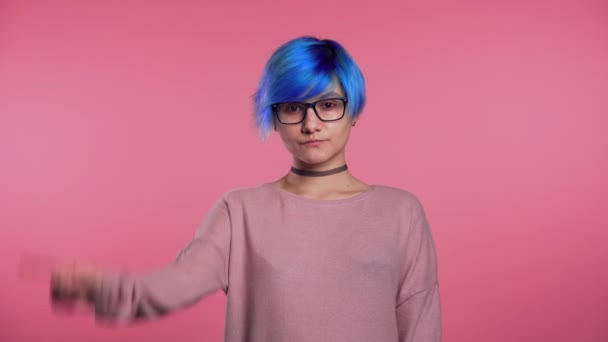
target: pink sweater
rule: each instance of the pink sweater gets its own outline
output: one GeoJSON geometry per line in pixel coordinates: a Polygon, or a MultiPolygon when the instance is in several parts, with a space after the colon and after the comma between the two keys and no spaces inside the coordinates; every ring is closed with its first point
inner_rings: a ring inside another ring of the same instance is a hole
{"type": "Polygon", "coordinates": [[[194,303],[220,289],[227,294],[225,342],[317,341],[372,342],[436,342],[441,340],[441,311],[435,246],[422,205],[412,193],[393,187],[374,185],[367,191],[350,198],[335,200],[314,200],[288,192],[270,182],[256,187],[236,189],[226,192],[208,213],[194,236],[173,262],[158,270],[140,275],[106,273],[103,278],[100,293],[95,304],[96,317],[121,323],[157,317],[194,303]]]}

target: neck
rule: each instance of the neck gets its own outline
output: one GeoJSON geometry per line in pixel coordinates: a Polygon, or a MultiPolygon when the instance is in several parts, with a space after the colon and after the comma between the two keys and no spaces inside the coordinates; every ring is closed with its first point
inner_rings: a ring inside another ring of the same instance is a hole
{"type": "Polygon", "coordinates": [[[328,176],[346,171],[348,168],[346,164],[343,165],[339,167],[327,170],[320,171],[299,169],[293,166],[291,168],[291,172],[298,175],[302,176],[317,177],[328,176]]]}
{"type": "MultiPolygon", "coordinates": [[[[283,184],[288,188],[295,189],[302,191],[325,192],[337,189],[342,189],[350,187],[353,183],[355,179],[348,170],[348,169],[335,174],[320,176],[308,176],[300,175],[290,171],[288,173],[282,180],[283,184]]],[[[318,171],[316,172],[331,170],[347,164],[341,157],[339,160],[330,163],[316,164],[312,165],[303,163],[297,159],[293,161],[292,166],[298,169],[303,170],[318,171]]]]}
{"type": "Polygon", "coordinates": [[[355,181],[355,179],[347,170],[340,173],[327,176],[318,177],[302,176],[290,172],[280,180],[283,188],[289,191],[311,197],[320,197],[330,193],[340,192],[352,188],[355,181]]]}

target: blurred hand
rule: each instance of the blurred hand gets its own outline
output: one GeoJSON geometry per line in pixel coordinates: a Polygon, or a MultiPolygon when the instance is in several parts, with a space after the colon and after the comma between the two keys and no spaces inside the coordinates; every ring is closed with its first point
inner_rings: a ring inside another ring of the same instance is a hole
{"type": "Polygon", "coordinates": [[[54,267],[51,272],[51,295],[52,303],[55,308],[72,310],[77,309],[88,309],[94,301],[99,290],[101,278],[101,271],[95,267],[75,262],[59,265],[54,267]]]}

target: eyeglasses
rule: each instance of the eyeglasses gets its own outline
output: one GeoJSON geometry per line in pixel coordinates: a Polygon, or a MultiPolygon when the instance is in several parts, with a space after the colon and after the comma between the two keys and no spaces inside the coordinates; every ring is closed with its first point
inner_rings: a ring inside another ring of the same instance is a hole
{"type": "Polygon", "coordinates": [[[277,103],[272,105],[273,113],[281,124],[298,124],[304,121],[308,112],[308,108],[312,107],[317,117],[322,121],[334,121],[339,120],[344,116],[347,99],[346,97],[342,98],[329,98],[316,101],[311,103],[299,102],[291,102],[277,103]]]}

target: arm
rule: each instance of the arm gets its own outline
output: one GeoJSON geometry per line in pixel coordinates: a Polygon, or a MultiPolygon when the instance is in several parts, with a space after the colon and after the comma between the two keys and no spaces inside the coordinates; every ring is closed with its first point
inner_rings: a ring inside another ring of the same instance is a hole
{"type": "Polygon", "coordinates": [[[396,311],[400,342],[440,342],[442,334],[441,310],[437,269],[437,260],[435,248],[430,229],[422,206],[417,199],[412,208],[410,229],[401,239],[402,260],[401,277],[397,298],[396,311]]]}
{"type": "Polygon", "coordinates": [[[95,297],[93,301],[96,318],[120,322],[128,322],[136,319],[153,318],[192,304],[206,296],[220,289],[228,292],[228,268],[231,231],[230,220],[227,204],[223,198],[212,207],[190,242],[180,252],[173,262],[158,270],[135,276],[123,273],[106,272],[102,274],[95,297]]]}

